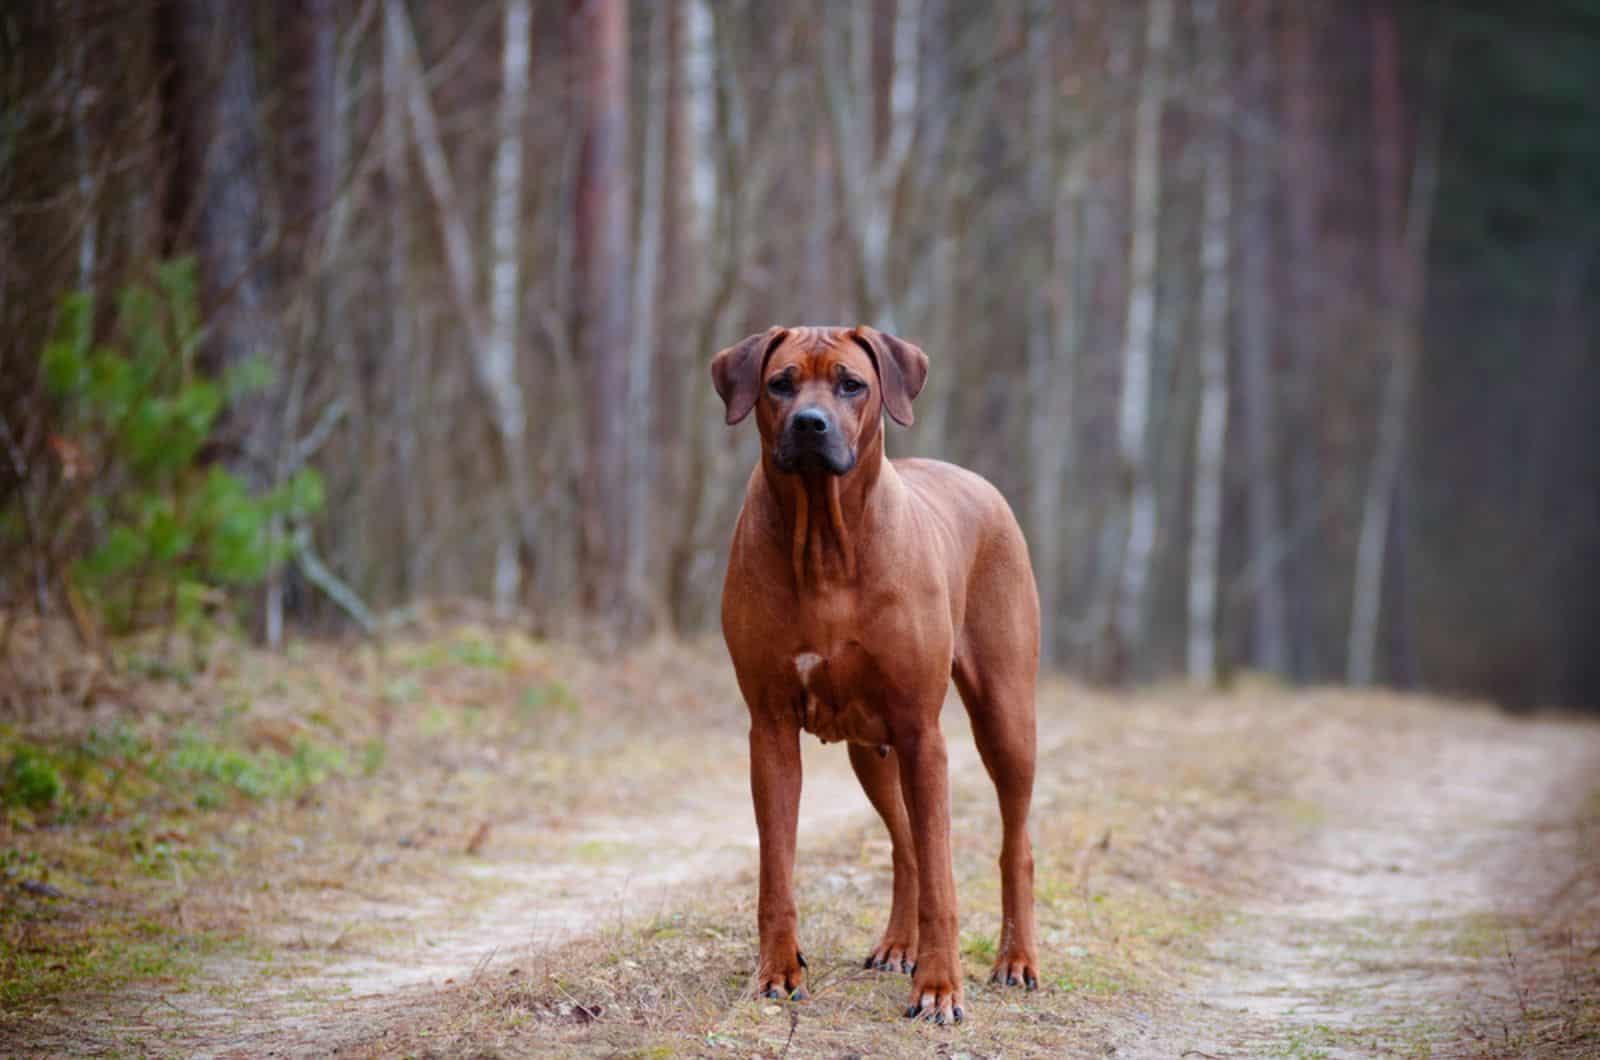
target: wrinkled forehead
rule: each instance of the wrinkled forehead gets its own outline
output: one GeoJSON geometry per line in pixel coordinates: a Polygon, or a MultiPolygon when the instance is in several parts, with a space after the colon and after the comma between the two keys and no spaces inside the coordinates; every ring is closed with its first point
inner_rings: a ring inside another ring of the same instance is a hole
{"type": "Polygon", "coordinates": [[[870,378],[875,371],[871,359],[845,328],[794,328],[769,358],[765,374],[769,376],[788,370],[803,377],[830,377],[841,364],[855,373],[870,378]]]}

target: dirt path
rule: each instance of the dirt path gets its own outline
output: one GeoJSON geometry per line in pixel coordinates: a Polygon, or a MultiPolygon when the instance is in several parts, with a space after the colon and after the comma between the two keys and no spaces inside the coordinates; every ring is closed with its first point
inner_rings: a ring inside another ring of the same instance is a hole
{"type": "MultiPolygon", "coordinates": [[[[1511,1055],[1529,1053],[1554,990],[1572,1029],[1572,1011],[1600,1025],[1600,986],[1563,964],[1600,943],[1600,900],[1586,883],[1600,859],[1600,724],[1514,720],[1486,710],[1371,697],[1262,691],[1203,699],[1179,690],[1125,701],[1058,686],[1041,699],[1041,754],[1035,832],[1047,988],[1027,997],[969,986],[969,1025],[953,1033],[887,1022],[904,985],[862,973],[855,962],[887,909],[887,847],[839,748],[807,743],[800,851],[802,902],[817,998],[800,1009],[747,1000],[755,845],[740,725],[707,728],[699,752],[646,802],[562,817],[532,807],[496,823],[491,843],[471,857],[436,855],[413,883],[364,900],[349,890],[298,892],[293,918],[267,930],[256,953],[214,960],[180,990],[139,990],[75,1007],[32,1043],[54,1051],[148,1050],[222,1056],[416,1053],[706,1055],[920,1055],[953,1048],[970,1055],[1231,1056],[1511,1055]],[[1554,908],[1564,909],[1565,951],[1550,934],[1554,908]]],[[[993,800],[959,706],[947,709],[967,971],[984,968],[995,909],[993,800]]]]}
{"type": "MultiPolygon", "coordinates": [[[[550,821],[537,813],[496,826],[492,856],[452,864],[448,869],[487,887],[493,896],[464,911],[449,908],[450,885],[437,883],[399,899],[298,909],[293,936],[282,939],[291,949],[313,923],[335,932],[355,920],[383,921],[387,943],[353,949],[337,945],[287,978],[257,975],[246,960],[216,962],[182,993],[162,995],[139,1011],[139,1021],[158,1037],[205,1055],[321,1054],[330,1040],[362,1040],[378,1025],[443,988],[536,959],[537,955],[587,936],[650,919],[694,894],[749,870],[758,852],[742,749],[712,734],[703,765],[663,799],[625,814],[589,815],[553,835],[550,821]]],[[[805,741],[801,853],[877,821],[841,749],[805,741]]],[[[953,783],[970,784],[983,772],[960,702],[952,698],[945,715],[953,783]]],[[[1041,746],[1051,750],[1067,738],[1059,717],[1041,724],[1041,746]]]]}
{"type": "Polygon", "coordinates": [[[1303,838],[1285,849],[1256,852],[1257,894],[1235,910],[1185,993],[1192,1030],[1157,1029],[1123,1040],[1125,1055],[1174,1055],[1177,1043],[1191,1055],[1376,1056],[1538,1055],[1538,1007],[1567,987],[1580,988],[1572,964],[1595,956],[1574,944],[1578,933],[1595,942],[1595,796],[1600,790],[1600,730],[1591,724],[1522,721],[1483,711],[1440,717],[1431,713],[1395,717],[1376,727],[1339,714],[1309,725],[1289,750],[1295,760],[1294,798],[1302,803],[1303,838]],[[1578,905],[1580,884],[1590,905],[1559,918],[1558,904],[1578,905]]]}

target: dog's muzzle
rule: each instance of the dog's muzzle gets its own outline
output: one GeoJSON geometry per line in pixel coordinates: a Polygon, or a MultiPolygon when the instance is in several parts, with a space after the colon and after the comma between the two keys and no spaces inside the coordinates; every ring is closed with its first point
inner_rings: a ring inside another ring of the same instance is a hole
{"type": "Polygon", "coordinates": [[[791,415],[780,436],[775,452],[776,461],[781,471],[792,473],[819,470],[836,475],[843,475],[852,469],[856,459],[855,454],[843,438],[833,418],[825,409],[813,407],[798,410],[791,415]]]}

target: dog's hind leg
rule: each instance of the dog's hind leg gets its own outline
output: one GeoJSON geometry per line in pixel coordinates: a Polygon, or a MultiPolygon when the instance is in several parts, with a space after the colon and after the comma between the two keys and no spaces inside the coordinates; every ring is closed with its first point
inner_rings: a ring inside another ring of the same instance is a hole
{"type": "Polygon", "coordinates": [[[869,800],[882,818],[891,837],[893,869],[893,899],[888,923],[880,941],[865,961],[866,968],[909,972],[915,961],[918,931],[918,880],[915,848],[899,780],[897,759],[891,749],[886,755],[873,747],[852,743],[848,747],[851,764],[869,800]]]}
{"type": "Polygon", "coordinates": [[[954,665],[954,679],[971,718],[976,744],[983,762],[996,787],[1003,826],[1002,848],[999,861],[1002,889],[1002,925],[991,981],[1036,989],[1039,975],[1034,909],[1034,864],[1027,822],[1031,801],[1036,759],[1035,662],[1033,657],[996,658],[1004,655],[1019,656],[1026,654],[994,637],[993,644],[972,643],[954,665]]]}

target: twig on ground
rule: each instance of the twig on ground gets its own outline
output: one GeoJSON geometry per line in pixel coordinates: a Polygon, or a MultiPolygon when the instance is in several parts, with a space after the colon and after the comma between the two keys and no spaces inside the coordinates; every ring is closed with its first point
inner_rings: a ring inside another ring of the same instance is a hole
{"type": "Polygon", "coordinates": [[[309,528],[302,523],[296,527],[293,536],[295,557],[307,579],[320,589],[361,627],[364,633],[371,635],[377,628],[376,622],[369,608],[352,589],[323,564],[312,545],[309,528]]]}

